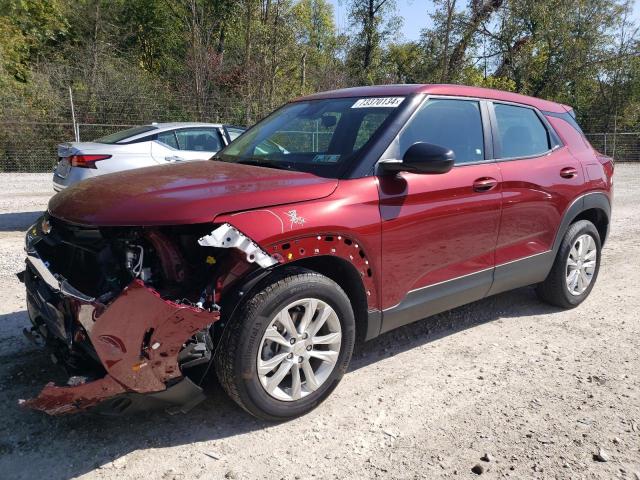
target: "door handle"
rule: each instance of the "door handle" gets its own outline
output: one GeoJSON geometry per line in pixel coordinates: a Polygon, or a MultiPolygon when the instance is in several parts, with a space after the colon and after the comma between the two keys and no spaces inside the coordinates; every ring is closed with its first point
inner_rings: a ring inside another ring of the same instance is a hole
{"type": "Polygon", "coordinates": [[[560,176],[564,178],[570,179],[576,177],[578,173],[577,169],[573,167],[564,167],[560,172],[560,176]]]}
{"type": "Polygon", "coordinates": [[[164,160],[172,162],[176,161],[180,161],[184,160],[182,157],[178,156],[168,156],[164,158],[166,159],[164,160]]]}
{"type": "Polygon", "coordinates": [[[474,191],[479,192],[484,192],[489,191],[493,189],[497,186],[498,182],[495,178],[489,177],[483,177],[478,179],[473,182],[473,187],[474,191]]]}

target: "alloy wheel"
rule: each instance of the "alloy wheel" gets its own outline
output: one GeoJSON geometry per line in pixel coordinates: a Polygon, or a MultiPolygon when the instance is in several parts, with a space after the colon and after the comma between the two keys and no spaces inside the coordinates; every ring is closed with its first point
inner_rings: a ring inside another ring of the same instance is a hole
{"type": "Polygon", "coordinates": [[[566,267],[566,283],[569,291],[573,296],[578,296],[585,292],[592,280],[596,270],[597,258],[597,248],[596,243],[592,236],[588,234],[583,234],[576,239],[568,255],[566,267]]]}
{"type": "Polygon", "coordinates": [[[342,334],[340,321],[334,309],[324,301],[313,298],[305,298],[291,303],[276,314],[271,321],[263,336],[257,356],[257,371],[262,386],[269,395],[281,401],[293,401],[301,399],[315,391],[328,379],[336,364],[340,353],[342,334]]]}

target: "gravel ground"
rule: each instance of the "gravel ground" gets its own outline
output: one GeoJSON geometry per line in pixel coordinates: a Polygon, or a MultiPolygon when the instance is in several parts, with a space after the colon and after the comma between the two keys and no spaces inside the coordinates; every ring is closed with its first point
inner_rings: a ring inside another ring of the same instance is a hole
{"type": "Polygon", "coordinates": [[[266,424],[249,417],[212,385],[211,398],[186,415],[169,416],[159,411],[126,418],[105,418],[86,415],[57,418],[19,409],[16,401],[30,396],[57,373],[45,354],[32,347],[19,333],[27,324],[23,289],[13,275],[22,268],[22,233],[50,197],[50,175],[0,174],[0,290],[3,301],[0,305],[0,406],[5,417],[0,427],[0,478],[73,478],[129,479],[146,477],[163,479],[218,478],[477,478],[471,469],[483,469],[482,478],[599,479],[623,478],[640,480],[640,289],[637,278],[640,254],[640,165],[617,165],[613,229],[603,255],[603,267],[591,297],[576,310],[561,311],[538,302],[530,287],[505,293],[396,330],[358,348],[349,373],[327,402],[305,417],[281,424],[266,424]]]}

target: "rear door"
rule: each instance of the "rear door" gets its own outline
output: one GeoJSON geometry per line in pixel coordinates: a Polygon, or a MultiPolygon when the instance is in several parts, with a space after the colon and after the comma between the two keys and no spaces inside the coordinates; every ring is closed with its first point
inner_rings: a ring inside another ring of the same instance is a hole
{"type": "Polygon", "coordinates": [[[156,160],[169,162],[195,160],[205,160],[210,158],[225,145],[219,129],[212,127],[196,127],[167,131],[159,133],[152,149],[153,155],[156,160]]]}
{"type": "Polygon", "coordinates": [[[451,148],[456,156],[456,164],[450,172],[438,175],[404,173],[379,177],[380,207],[382,222],[382,281],[383,331],[483,297],[491,286],[494,263],[494,254],[499,226],[501,201],[499,168],[492,159],[492,144],[487,108],[483,100],[431,97],[425,101],[403,129],[383,158],[401,158],[409,147],[419,141],[451,148]]]}
{"type": "Polygon", "coordinates": [[[503,210],[496,251],[496,272],[492,293],[538,282],[544,279],[553,261],[552,249],[556,233],[565,210],[582,189],[584,178],[580,162],[574,158],[542,114],[535,109],[527,106],[493,101],[489,106],[494,130],[495,152],[502,179],[503,210]]]}

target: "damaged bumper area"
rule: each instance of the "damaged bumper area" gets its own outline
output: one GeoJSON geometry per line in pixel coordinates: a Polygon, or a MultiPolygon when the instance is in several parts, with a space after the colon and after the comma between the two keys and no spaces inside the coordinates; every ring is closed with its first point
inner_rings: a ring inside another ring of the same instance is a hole
{"type": "Polygon", "coordinates": [[[215,299],[216,261],[210,250],[200,248],[194,257],[185,257],[179,243],[199,238],[202,232],[119,231],[109,232],[70,226],[46,217],[28,231],[26,243],[26,270],[19,275],[27,290],[27,308],[33,327],[25,333],[28,338],[49,348],[55,363],[62,364],[70,375],[67,385],[47,384],[36,398],[21,401],[21,405],[54,415],[72,413],[91,408],[103,413],[119,414],[155,405],[167,407],[170,412],[186,411],[205,398],[200,385],[207,371],[213,353],[212,325],[221,318],[215,299]]]}

